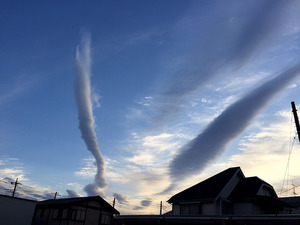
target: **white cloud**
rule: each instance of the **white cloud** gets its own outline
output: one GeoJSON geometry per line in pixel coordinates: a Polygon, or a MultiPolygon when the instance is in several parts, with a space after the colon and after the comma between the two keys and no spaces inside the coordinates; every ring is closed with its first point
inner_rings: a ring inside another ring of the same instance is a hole
{"type": "MultiPolygon", "coordinates": [[[[167,165],[165,162],[159,165],[154,166],[151,164],[140,165],[138,164],[126,161],[111,160],[107,159],[107,171],[106,173],[109,181],[112,186],[111,191],[115,193],[122,191],[122,196],[131,196],[125,199],[129,202],[126,206],[120,204],[118,210],[120,210],[122,214],[148,214],[154,213],[153,207],[149,207],[141,206],[141,201],[145,200],[145,196],[151,198],[153,202],[159,204],[160,201],[168,199],[166,197],[160,196],[155,195],[165,189],[169,182],[167,165]]],[[[158,206],[156,214],[160,211],[158,206]]]]}
{"type": "Polygon", "coordinates": [[[2,168],[4,169],[0,169],[0,174],[5,177],[17,177],[21,179],[26,179],[24,178],[25,174],[24,176],[24,171],[20,169],[8,168],[2,168]]]}
{"type": "Polygon", "coordinates": [[[130,158],[128,158],[126,159],[130,162],[132,162],[138,165],[143,165],[147,164],[148,165],[153,163],[154,161],[154,156],[152,154],[148,153],[141,153],[138,155],[136,155],[130,158]]]}
{"type": "Polygon", "coordinates": [[[25,92],[30,90],[36,85],[37,81],[32,79],[32,77],[30,78],[27,76],[23,78],[23,76],[21,76],[12,84],[7,84],[2,90],[0,93],[0,105],[12,100],[20,96],[25,92]]]}
{"type": "Polygon", "coordinates": [[[83,197],[81,195],[76,192],[77,191],[67,189],[66,192],[68,193],[68,197],[70,198],[79,197],[83,197]]]}
{"type": "Polygon", "coordinates": [[[156,151],[164,151],[172,148],[177,144],[170,141],[170,140],[174,139],[174,135],[166,133],[161,133],[161,134],[154,136],[148,136],[144,138],[143,137],[143,141],[142,146],[146,148],[156,149],[156,151]]]}
{"type": "Polygon", "coordinates": [[[49,188],[38,185],[31,181],[26,175],[23,165],[18,158],[14,158],[7,156],[2,156],[3,160],[2,158],[0,165],[0,173],[1,175],[0,179],[1,181],[0,186],[0,190],[1,194],[11,195],[14,185],[17,177],[18,179],[18,183],[15,195],[19,197],[37,200],[40,200],[54,197],[54,192],[49,189],[49,188]]]}
{"type": "Polygon", "coordinates": [[[139,105],[146,106],[150,106],[152,104],[153,98],[154,97],[148,96],[142,98],[138,100],[137,101],[138,106],[139,105]]]}
{"type": "Polygon", "coordinates": [[[95,176],[97,172],[97,168],[95,164],[95,159],[93,158],[85,158],[87,159],[83,159],[82,166],[79,170],[74,172],[75,175],[83,177],[87,177],[89,178],[95,176]]]}
{"type": "Polygon", "coordinates": [[[184,134],[178,133],[173,134],[169,133],[161,133],[156,135],[140,136],[136,135],[136,133],[133,133],[133,136],[135,139],[131,147],[132,149],[132,156],[126,158],[127,161],[133,163],[137,165],[151,167],[156,167],[163,163],[167,163],[161,161],[167,157],[163,157],[167,155],[170,156],[168,158],[173,155],[180,146],[181,142],[185,141],[186,137],[184,134]]]}
{"type": "Polygon", "coordinates": [[[295,82],[294,84],[289,85],[288,88],[293,89],[291,88],[296,88],[298,86],[295,82]]]}
{"type": "Polygon", "coordinates": [[[23,180],[27,180],[27,178],[25,178],[25,174],[23,166],[19,159],[10,157],[8,156],[2,156],[2,160],[0,162],[0,173],[2,178],[8,177],[14,179],[18,178],[23,180]]]}
{"type": "Polygon", "coordinates": [[[129,202],[128,201],[128,197],[121,194],[115,193],[113,193],[113,195],[117,200],[120,204],[128,204],[129,202]]]}
{"type": "Polygon", "coordinates": [[[223,81],[223,85],[218,88],[217,90],[222,92],[226,91],[226,92],[230,91],[231,93],[243,90],[246,90],[250,88],[256,87],[262,83],[264,82],[262,81],[270,77],[271,74],[269,72],[261,71],[260,71],[256,73],[252,73],[241,71],[239,72],[242,73],[249,73],[244,75],[246,76],[244,76],[234,77],[234,79],[223,81]]]}
{"type": "Polygon", "coordinates": [[[99,108],[101,106],[100,101],[100,100],[102,97],[96,93],[92,91],[91,98],[93,104],[93,108],[99,108]]]}

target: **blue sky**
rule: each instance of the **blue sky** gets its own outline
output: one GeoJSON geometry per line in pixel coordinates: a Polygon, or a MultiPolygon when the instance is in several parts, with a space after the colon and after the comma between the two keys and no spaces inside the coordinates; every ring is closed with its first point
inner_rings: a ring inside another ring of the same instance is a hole
{"type": "MultiPolygon", "coordinates": [[[[20,182],[17,192],[20,197],[40,199],[52,198],[57,190],[62,197],[93,194],[85,188],[90,184],[99,184],[99,193],[109,202],[117,198],[117,206],[121,213],[150,214],[159,213],[159,202],[163,200],[166,210],[171,209],[166,201],[177,192],[231,166],[241,166],[246,176],[258,176],[273,185],[278,193],[281,191],[295,128],[291,115],[290,101],[295,101],[299,109],[300,18],[299,13],[300,5],[299,1],[152,1],[42,2],[2,2],[0,8],[1,34],[0,57],[1,61],[0,92],[0,194],[9,194],[12,187],[9,183],[18,177],[20,182]],[[94,123],[91,127],[95,132],[101,156],[105,163],[96,166],[93,151],[88,151],[79,126],[80,117],[75,85],[76,75],[80,74],[80,64],[91,68],[86,70],[90,90],[91,112],[94,123]],[[101,168],[105,170],[101,176],[107,181],[107,186],[95,182],[101,168]],[[80,60],[76,60],[76,50],[78,54],[88,51],[89,61],[83,55],[80,60]]],[[[299,142],[295,139],[287,176],[289,184],[300,185],[299,163],[300,157],[299,142]]]]}

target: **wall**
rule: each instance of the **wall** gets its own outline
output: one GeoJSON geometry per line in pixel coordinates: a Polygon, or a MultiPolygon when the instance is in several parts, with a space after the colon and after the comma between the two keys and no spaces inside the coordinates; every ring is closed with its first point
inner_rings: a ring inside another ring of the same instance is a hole
{"type": "Polygon", "coordinates": [[[180,205],[178,204],[174,204],[173,203],[172,208],[173,215],[180,215],[180,205]]]}
{"type": "Polygon", "coordinates": [[[31,223],[33,216],[36,204],[36,202],[34,201],[23,199],[18,198],[14,198],[7,196],[0,196],[0,219],[1,225],[31,225],[31,223]]]}
{"type": "Polygon", "coordinates": [[[235,216],[236,215],[260,215],[264,214],[264,211],[259,207],[256,204],[252,203],[235,203],[233,208],[235,216]]]}
{"type": "MultiPolygon", "coordinates": [[[[211,203],[199,203],[195,204],[186,204],[187,206],[190,205],[199,205],[200,209],[199,208],[199,213],[196,214],[201,215],[215,215],[216,213],[215,204],[211,203]]],[[[173,215],[181,215],[180,206],[179,204],[173,204],[172,207],[172,211],[173,215]]],[[[193,214],[192,212],[191,214],[193,214]]]]}
{"type": "Polygon", "coordinates": [[[233,207],[234,214],[237,215],[248,215],[252,214],[252,204],[250,203],[235,203],[233,207]]]}
{"type": "Polygon", "coordinates": [[[86,224],[97,225],[99,223],[100,215],[100,210],[96,209],[89,209],[87,210],[86,219],[86,224]]]}
{"type": "Polygon", "coordinates": [[[205,215],[215,215],[216,213],[215,205],[212,203],[206,203],[202,204],[202,214],[205,215]]]}
{"type": "Polygon", "coordinates": [[[44,225],[42,224],[49,225],[82,225],[86,224],[90,225],[107,224],[112,224],[112,213],[108,212],[104,209],[102,210],[99,208],[101,204],[88,204],[80,206],[72,205],[74,206],[62,205],[53,205],[41,207],[37,207],[35,215],[35,219],[33,221],[32,225],[44,225]]]}

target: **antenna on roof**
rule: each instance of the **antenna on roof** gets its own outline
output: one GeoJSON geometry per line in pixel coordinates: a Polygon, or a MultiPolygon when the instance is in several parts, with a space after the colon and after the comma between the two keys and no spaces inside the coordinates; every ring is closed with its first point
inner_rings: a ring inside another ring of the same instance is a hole
{"type": "Polygon", "coordinates": [[[62,196],[57,192],[55,192],[54,198],[55,200],[57,196],[62,196]]]}
{"type": "Polygon", "coordinates": [[[294,101],[291,102],[292,107],[292,111],[294,116],[296,126],[298,137],[299,143],[300,141],[300,128],[299,121],[297,113],[297,111],[294,101]]]}
{"type": "Polygon", "coordinates": [[[293,193],[295,197],[297,195],[296,190],[297,185],[296,185],[292,183],[293,189],[293,193]]]}

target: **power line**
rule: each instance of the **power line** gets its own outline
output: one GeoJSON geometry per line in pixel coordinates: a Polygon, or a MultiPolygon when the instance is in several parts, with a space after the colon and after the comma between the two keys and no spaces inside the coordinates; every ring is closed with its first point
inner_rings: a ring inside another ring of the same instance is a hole
{"type": "Polygon", "coordinates": [[[295,188],[300,186],[300,185],[298,185],[292,184],[293,187],[288,189],[284,191],[281,191],[280,194],[288,192],[292,190],[293,190],[293,194],[296,194],[295,189],[295,188]]]}
{"type": "Polygon", "coordinates": [[[289,153],[287,162],[285,170],[285,172],[281,189],[280,196],[283,193],[285,193],[285,191],[283,191],[285,184],[287,188],[288,186],[289,175],[290,161],[292,152],[296,138],[296,136],[294,135],[292,135],[293,125],[293,116],[291,112],[291,118],[290,125],[291,123],[290,130],[290,136],[289,149],[289,153]]]}

